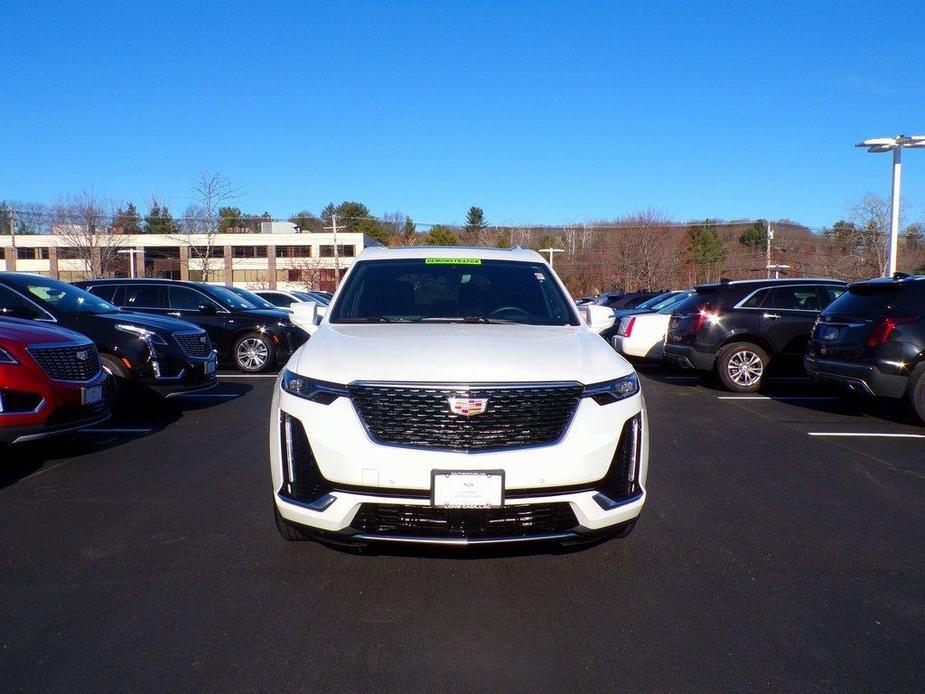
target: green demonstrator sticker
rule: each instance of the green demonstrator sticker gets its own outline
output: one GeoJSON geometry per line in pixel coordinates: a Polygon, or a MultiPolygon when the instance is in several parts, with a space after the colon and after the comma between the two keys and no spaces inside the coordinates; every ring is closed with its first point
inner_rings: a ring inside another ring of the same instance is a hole
{"type": "Polygon", "coordinates": [[[481,265],[481,258],[425,258],[425,264],[444,265],[481,265]]]}

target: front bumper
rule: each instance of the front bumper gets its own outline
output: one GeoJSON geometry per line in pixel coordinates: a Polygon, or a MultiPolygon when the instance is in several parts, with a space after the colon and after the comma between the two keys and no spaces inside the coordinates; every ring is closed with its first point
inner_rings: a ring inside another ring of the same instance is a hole
{"type": "Polygon", "coordinates": [[[881,397],[902,398],[906,392],[908,377],[904,375],[884,374],[872,364],[834,361],[808,356],[804,357],[804,366],[808,375],[816,381],[834,383],[853,391],[881,397]]]}
{"type": "Polygon", "coordinates": [[[157,361],[157,369],[150,363],[143,376],[139,375],[136,382],[161,396],[167,398],[188,393],[208,390],[215,387],[218,383],[216,374],[217,366],[216,359],[214,355],[208,358],[202,359],[187,357],[181,360],[175,357],[168,359],[162,358],[157,361]]]}
{"type": "Polygon", "coordinates": [[[638,517],[645,502],[648,453],[647,423],[642,395],[602,406],[588,398],[582,400],[565,435],[556,444],[520,449],[469,454],[442,450],[421,450],[382,445],[370,441],[349,399],[342,397],[327,406],[295,397],[277,388],[271,410],[270,451],[275,506],[283,520],[327,541],[356,543],[383,542],[458,545],[540,541],[585,542],[622,531],[638,517]],[[504,470],[504,505],[487,510],[447,509],[430,505],[431,471],[436,470],[504,470]],[[288,417],[299,421],[306,435],[305,448],[321,482],[293,491],[288,456],[292,445],[280,421],[288,417]],[[622,487],[612,484],[631,463],[616,468],[619,455],[621,461],[633,460],[633,481],[622,487]],[[493,528],[506,529],[494,535],[493,528]]]}

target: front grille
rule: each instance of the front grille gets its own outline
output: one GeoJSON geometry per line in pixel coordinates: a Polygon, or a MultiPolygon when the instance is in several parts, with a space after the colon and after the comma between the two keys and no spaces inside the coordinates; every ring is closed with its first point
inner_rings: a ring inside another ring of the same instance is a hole
{"type": "Polygon", "coordinates": [[[319,470],[302,424],[298,419],[283,412],[280,423],[280,437],[283,466],[283,492],[291,498],[312,502],[330,490],[330,486],[324,478],[319,470]]]}
{"type": "Polygon", "coordinates": [[[527,537],[568,531],[576,527],[578,523],[568,503],[535,504],[485,509],[449,509],[436,507],[366,503],[361,505],[350,526],[358,532],[386,536],[444,538],[508,538],[527,537]]]}
{"type": "Polygon", "coordinates": [[[464,451],[481,451],[549,444],[561,438],[572,417],[583,391],[579,384],[518,386],[514,387],[480,386],[465,387],[368,385],[348,385],[351,399],[358,414],[372,437],[382,444],[464,451]],[[487,399],[486,409],[482,414],[467,416],[451,413],[449,403],[451,397],[487,399]]]}
{"type": "Polygon", "coordinates": [[[213,350],[207,333],[174,333],[173,336],[185,354],[191,357],[202,358],[209,356],[213,350]]]}
{"type": "Polygon", "coordinates": [[[100,371],[100,363],[98,353],[94,345],[75,345],[40,347],[29,347],[28,351],[43,370],[51,379],[63,381],[87,381],[96,376],[100,371]]]}

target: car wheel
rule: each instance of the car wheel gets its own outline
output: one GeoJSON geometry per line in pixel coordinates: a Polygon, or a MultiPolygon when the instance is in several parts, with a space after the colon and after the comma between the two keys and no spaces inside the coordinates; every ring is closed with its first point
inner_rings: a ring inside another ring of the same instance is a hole
{"type": "Polygon", "coordinates": [[[104,397],[110,408],[114,408],[127,389],[130,382],[130,374],[128,370],[120,360],[108,354],[100,354],[101,369],[106,373],[107,377],[103,385],[103,389],[104,397]]]}
{"type": "Polygon", "coordinates": [[[295,526],[284,519],[283,518],[274,504],[274,514],[276,527],[280,535],[287,541],[306,541],[311,538],[295,526]]]}
{"type": "Polygon", "coordinates": [[[741,342],[731,344],[724,348],[717,365],[718,376],[724,388],[731,391],[744,393],[757,391],[760,387],[766,370],[769,359],[767,353],[760,347],[752,343],[741,342]]]}
{"type": "Polygon", "coordinates": [[[258,373],[269,369],[275,362],[275,349],[269,338],[258,333],[252,333],[243,336],[234,343],[232,355],[236,368],[241,371],[251,373],[258,373]]]}
{"type": "Polygon", "coordinates": [[[925,363],[918,366],[912,373],[907,388],[907,397],[916,415],[920,421],[925,425],[925,363]]]}

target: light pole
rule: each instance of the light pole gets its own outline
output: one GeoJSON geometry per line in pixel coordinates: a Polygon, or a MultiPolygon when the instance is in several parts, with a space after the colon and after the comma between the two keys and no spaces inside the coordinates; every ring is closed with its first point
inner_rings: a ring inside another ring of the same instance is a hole
{"type": "Polygon", "coordinates": [[[135,255],[144,253],[144,250],[134,249],[127,250],[120,250],[116,252],[122,254],[129,254],[130,278],[135,278],[135,255]]]}
{"type": "Polygon", "coordinates": [[[544,253],[548,253],[549,259],[549,263],[552,270],[553,267],[553,261],[554,253],[565,252],[564,249],[550,248],[546,248],[542,249],[539,249],[539,252],[544,253]]]}
{"type": "Polygon", "coordinates": [[[925,135],[913,136],[898,135],[893,137],[874,138],[858,143],[855,147],[866,147],[868,152],[876,153],[893,152],[893,161],[890,234],[887,276],[892,276],[896,271],[899,228],[901,177],[901,152],[903,147],[916,148],[925,148],[925,135]]]}

